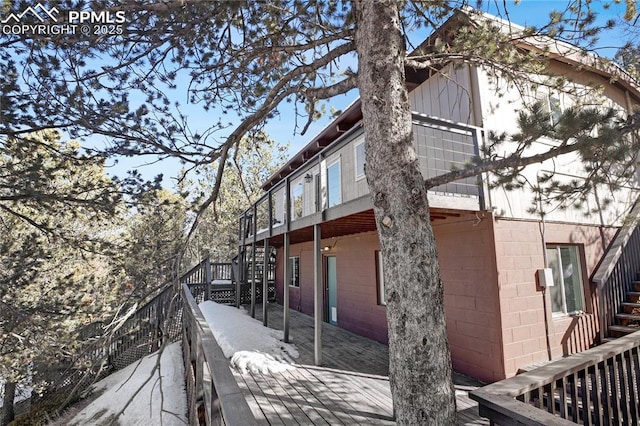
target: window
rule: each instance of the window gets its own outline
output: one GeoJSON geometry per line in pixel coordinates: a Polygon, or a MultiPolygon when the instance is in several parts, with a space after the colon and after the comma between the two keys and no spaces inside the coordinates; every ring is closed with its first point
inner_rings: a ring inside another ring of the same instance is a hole
{"type": "Polygon", "coordinates": [[[384,278],[383,264],[382,260],[381,251],[375,251],[376,261],[376,276],[377,280],[376,287],[377,285],[378,305],[386,305],[384,278]]]}
{"type": "Polygon", "coordinates": [[[289,262],[290,280],[289,285],[293,287],[300,287],[300,269],[299,267],[300,261],[299,257],[289,257],[289,262]]]}
{"type": "Polygon", "coordinates": [[[555,126],[559,121],[563,111],[561,101],[559,96],[555,94],[544,94],[539,98],[539,101],[542,105],[544,112],[550,115],[551,124],[555,126]]]}
{"type": "Polygon", "coordinates": [[[327,194],[328,208],[341,204],[341,191],[340,162],[338,161],[327,167],[327,194]]]}
{"type": "Polygon", "coordinates": [[[291,220],[300,219],[303,215],[303,194],[304,190],[302,181],[301,181],[291,188],[291,220]]]}
{"type": "Polygon", "coordinates": [[[553,313],[562,314],[570,314],[580,312],[584,310],[584,298],[582,272],[578,247],[567,245],[559,245],[557,246],[547,246],[547,255],[548,267],[552,269],[554,284],[550,289],[550,293],[553,313]]]}
{"type": "Polygon", "coordinates": [[[548,99],[549,101],[549,111],[551,119],[553,125],[559,124],[558,123],[562,114],[562,110],[560,100],[556,95],[550,95],[548,99]]]}
{"type": "Polygon", "coordinates": [[[359,180],[365,177],[365,146],[364,141],[360,141],[354,145],[355,157],[355,179],[359,180]]]}

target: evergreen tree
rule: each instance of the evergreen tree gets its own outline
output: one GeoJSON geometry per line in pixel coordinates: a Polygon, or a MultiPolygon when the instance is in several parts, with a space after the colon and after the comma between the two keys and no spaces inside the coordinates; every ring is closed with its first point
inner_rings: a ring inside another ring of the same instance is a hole
{"type": "Polygon", "coordinates": [[[154,295],[157,290],[163,288],[175,278],[178,272],[176,268],[180,254],[184,249],[187,221],[186,201],[178,194],[163,189],[149,191],[139,196],[136,206],[136,213],[131,215],[127,222],[124,243],[125,249],[122,259],[127,279],[125,290],[130,296],[132,302],[137,302],[154,295]]]}
{"type": "Polygon", "coordinates": [[[0,375],[5,382],[2,425],[12,420],[13,399],[11,393],[17,383],[27,383],[38,391],[46,387],[47,368],[74,357],[79,343],[77,336],[83,326],[107,318],[117,300],[115,291],[120,275],[109,259],[116,231],[112,219],[121,208],[121,195],[115,183],[104,174],[103,159],[89,158],[79,153],[77,143],[60,141],[56,131],[42,131],[34,134],[4,139],[0,144],[0,229],[3,237],[0,241],[0,375]]]}
{"type": "MultiPolygon", "coordinates": [[[[215,262],[228,262],[238,254],[238,236],[237,223],[239,215],[263,195],[262,184],[285,162],[284,147],[279,146],[262,132],[242,140],[235,149],[228,162],[217,199],[213,205],[203,213],[200,223],[187,247],[185,262],[187,266],[194,265],[208,256],[215,262]]],[[[184,187],[185,190],[205,200],[212,191],[218,163],[201,168],[197,181],[192,181],[184,187]]]]}

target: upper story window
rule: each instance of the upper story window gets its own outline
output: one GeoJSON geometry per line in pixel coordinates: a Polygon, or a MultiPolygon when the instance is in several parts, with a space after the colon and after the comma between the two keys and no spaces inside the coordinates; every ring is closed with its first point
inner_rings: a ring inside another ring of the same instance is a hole
{"type": "Polygon", "coordinates": [[[354,145],[355,163],[355,179],[359,180],[365,177],[365,145],[364,141],[360,141],[354,145]]]}
{"type": "Polygon", "coordinates": [[[299,219],[299,218],[303,217],[303,199],[304,189],[303,182],[301,181],[294,185],[291,189],[291,220],[299,219]]]}
{"type": "Polygon", "coordinates": [[[545,112],[549,114],[551,122],[551,124],[555,126],[559,121],[563,111],[561,100],[559,95],[554,93],[547,93],[538,98],[545,112]]]}
{"type": "Polygon", "coordinates": [[[338,160],[332,164],[327,167],[327,203],[329,208],[338,205],[342,203],[341,196],[341,182],[340,161],[338,160]]]}
{"type": "Polygon", "coordinates": [[[578,247],[571,245],[547,245],[547,257],[548,267],[552,269],[554,284],[550,289],[550,293],[552,305],[552,310],[554,314],[567,314],[578,313],[584,310],[585,303],[581,264],[578,247]]]}

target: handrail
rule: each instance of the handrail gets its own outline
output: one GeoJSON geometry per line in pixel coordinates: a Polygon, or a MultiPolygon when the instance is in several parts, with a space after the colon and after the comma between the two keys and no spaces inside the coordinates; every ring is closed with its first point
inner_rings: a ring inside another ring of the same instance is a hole
{"type": "Polygon", "coordinates": [[[617,233],[610,245],[606,254],[596,269],[591,280],[596,285],[598,294],[599,330],[601,343],[607,335],[609,326],[614,323],[616,314],[620,311],[621,305],[625,299],[628,291],[632,290],[631,285],[640,269],[640,230],[638,226],[640,219],[640,199],[639,197],[628,214],[622,227],[617,233]]]}
{"type": "Polygon", "coordinates": [[[184,359],[187,381],[187,394],[189,406],[189,417],[192,421],[198,418],[199,407],[203,407],[205,416],[205,424],[209,425],[218,423],[233,426],[249,426],[258,424],[246,400],[229,367],[229,360],[225,357],[200,309],[186,284],[182,284],[183,316],[183,343],[184,359]]]}
{"type": "Polygon", "coordinates": [[[619,259],[622,255],[624,249],[637,226],[640,220],[640,198],[638,198],[629,213],[622,227],[618,232],[610,245],[606,255],[596,269],[592,277],[592,282],[599,285],[606,281],[611,275],[619,259]]]}
{"type": "Polygon", "coordinates": [[[640,331],[621,337],[612,342],[557,360],[538,368],[499,382],[494,383],[471,392],[470,397],[479,403],[480,415],[500,424],[548,425],[552,424],[565,425],[581,422],[593,424],[593,419],[600,419],[599,424],[637,424],[640,414],[638,405],[639,399],[637,384],[640,379],[640,331]]]}

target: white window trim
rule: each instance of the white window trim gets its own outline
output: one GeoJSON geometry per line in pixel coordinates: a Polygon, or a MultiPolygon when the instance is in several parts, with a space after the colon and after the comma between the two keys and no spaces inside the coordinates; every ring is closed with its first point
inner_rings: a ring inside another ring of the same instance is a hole
{"type": "Polygon", "coordinates": [[[582,303],[582,310],[573,311],[569,312],[567,309],[566,290],[564,280],[561,274],[560,279],[562,282],[558,283],[554,283],[554,286],[559,286],[562,294],[563,311],[559,311],[553,312],[553,306],[551,306],[552,316],[555,318],[560,318],[579,315],[585,312],[587,304],[586,304],[585,281],[582,269],[581,249],[576,245],[570,244],[547,244],[546,249],[558,250],[562,247],[573,247],[576,251],[576,257],[578,264],[578,273],[580,278],[581,290],[580,295],[582,303]]]}
{"type": "Polygon", "coordinates": [[[341,160],[339,156],[335,161],[327,162],[327,168],[326,166],[327,176],[327,208],[334,207],[343,204],[342,183],[342,179],[341,160]],[[340,195],[340,199],[338,203],[334,206],[330,206],[330,199],[331,195],[329,189],[330,186],[329,181],[329,169],[337,164],[338,165],[339,187],[340,195]]]}
{"type": "Polygon", "coordinates": [[[290,183],[290,190],[291,194],[290,195],[291,205],[290,218],[291,222],[301,219],[305,216],[304,205],[306,189],[306,186],[303,178],[299,178],[294,181],[290,183]],[[302,212],[300,217],[295,217],[294,195],[297,188],[302,188],[302,191],[300,195],[301,199],[302,207],[302,212]]]}
{"type": "Polygon", "coordinates": [[[354,143],[354,167],[355,181],[359,181],[365,178],[364,167],[365,162],[364,164],[363,162],[363,170],[362,174],[358,175],[358,157],[357,153],[358,147],[362,145],[364,148],[364,143],[365,143],[364,139],[363,139],[355,143],[354,143]]]}

